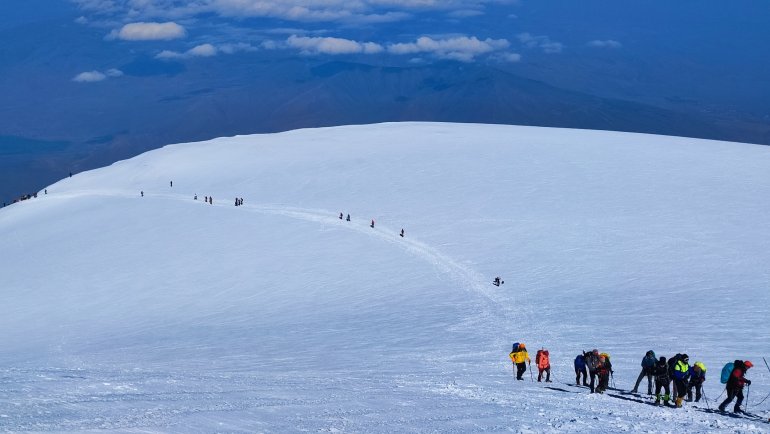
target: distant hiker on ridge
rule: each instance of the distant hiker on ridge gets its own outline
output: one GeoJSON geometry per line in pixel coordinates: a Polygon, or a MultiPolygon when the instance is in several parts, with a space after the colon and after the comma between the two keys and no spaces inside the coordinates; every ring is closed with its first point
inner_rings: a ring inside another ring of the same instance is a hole
{"type": "Polygon", "coordinates": [[[340,220],[344,219],[343,218],[343,214],[344,213],[340,212],[339,217],[340,220]]]}
{"type": "Polygon", "coordinates": [[[404,237],[404,230],[402,227],[400,234],[401,237],[404,237]]]}
{"type": "Polygon", "coordinates": [[[170,181],[170,187],[173,187],[173,181],[170,181]]]}
{"type": "Polygon", "coordinates": [[[686,395],[688,388],[689,377],[690,373],[689,358],[687,354],[682,354],[675,364],[674,367],[674,381],[676,385],[676,392],[675,403],[676,407],[682,407],[682,403],[686,395]]]}
{"type": "Polygon", "coordinates": [[[690,379],[687,388],[687,401],[690,402],[693,400],[693,388],[695,388],[695,402],[699,402],[702,395],[702,386],[706,378],[706,368],[704,363],[698,361],[691,367],[690,374],[690,379]]]}
{"type": "Polygon", "coordinates": [[[545,382],[549,383],[551,382],[550,377],[551,368],[550,364],[549,351],[546,349],[542,349],[537,352],[535,361],[539,372],[537,381],[540,382],[542,381],[543,373],[546,372],[546,377],[545,382]]]}
{"type": "Polygon", "coordinates": [[[144,195],[143,191],[140,191],[140,192],[141,197],[145,196],[144,195]]]}
{"type": "Polygon", "coordinates": [[[584,354],[584,358],[586,366],[588,369],[590,380],[590,393],[595,393],[598,374],[599,360],[599,352],[597,348],[591,351],[584,354]]]}
{"type": "Polygon", "coordinates": [[[347,220],[349,223],[350,219],[350,214],[347,214],[346,218],[346,222],[347,220]]]}
{"type": "Polygon", "coordinates": [[[579,386],[581,385],[581,376],[582,378],[582,386],[589,386],[587,379],[586,365],[585,360],[585,353],[576,356],[574,362],[574,366],[576,377],[576,385],[579,386]]]}
{"type": "Polygon", "coordinates": [[[655,365],[657,361],[655,354],[653,350],[648,350],[641,362],[641,371],[632,390],[632,393],[638,393],[638,388],[643,378],[647,376],[648,384],[648,390],[647,394],[652,396],[653,381],[654,371],[655,365]]]}
{"type": "Polygon", "coordinates": [[[613,372],[609,354],[607,353],[601,353],[599,356],[599,361],[597,365],[598,386],[596,389],[596,393],[602,393],[609,388],[609,379],[613,372]]]}
{"type": "Polygon", "coordinates": [[[666,358],[661,356],[655,366],[655,395],[656,397],[655,404],[660,406],[662,400],[664,405],[668,406],[670,397],[670,385],[669,387],[670,379],[668,365],[666,358]],[[661,395],[661,390],[665,390],[665,394],[661,395]]]}
{"type": "Polygon", "coordinates": [[[515,343],[513,346],[512,351],[509,355],[513,363],[517,367],[516,374],[517,380],[523,380],[523,375],[526,370],[526,363],[531,361],[526,348],[525,344],[521,343],[515,343]]]}
{"type": "Polygon", "coordinates": [[[373,228],[374,228],[375,224],[375,220],[373,219],[372,218],[370,227],[373,228]]]}
{"type": "Polygon", "coordinates": [[[751,385],[751,381],[745,378],[745,372],[753,366],[752,362],[736,360],[733,365],[733,367],[726,384],[727,398],[719,405],[719,410],[724,412],[727,405],[735,398],[738,397],[733,410],[734,413],[744,413],[740,408],[744,398],[743,391],[744,385],[751,385]]]}

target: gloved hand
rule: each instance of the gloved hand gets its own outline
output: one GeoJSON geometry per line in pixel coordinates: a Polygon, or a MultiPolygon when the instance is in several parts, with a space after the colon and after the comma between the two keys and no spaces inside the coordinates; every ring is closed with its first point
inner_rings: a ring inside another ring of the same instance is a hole
{"type": "Polygon", "coordinates": [[[751,380],[746,379],[746,381],[745,379],[746,384],[751,385],[751,380]]]}

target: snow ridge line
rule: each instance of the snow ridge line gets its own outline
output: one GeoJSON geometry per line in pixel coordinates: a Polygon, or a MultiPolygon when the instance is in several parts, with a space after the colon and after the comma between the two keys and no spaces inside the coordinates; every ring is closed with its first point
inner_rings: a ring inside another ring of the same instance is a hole
{"type": "MultiPolygon", "coordinates": [[[[435,266],[442,272],[451,276],[454,280],[463,282],[463,286],[482,296],[486,299],[490,309],[497,310],[496,314],[506,319],[511,315],[495,294],[482,283],[484,277],[469,267],[462,265],[450,257],[424,243],[411,238],[399,237],[396,230],[386,226],[379,225],[374,228],[367,226],[345,224],[341,226],[374,237],[393,245],[398,245],[414,256],[419,257],[435,266]]],[[[271,205],[242,205],[247,208],[265,214],[281,215],[293,218],[327,224],[338,224],[339,219],[334,212],[327,210],[313,209],[271,205]]]]}
{"type": "MultiPolygon", "coordinates": [[[[424,243],[407,237],[398,237],[396,230],[385,226],[372,227],[359,225],[342,225],[346,228],[375,237],[382,241],[399,246],[414,256],[419,257],[432,264],[442,272],[451,276],[453,280],[462,282],[462,286],[467,290],[483,297],[486,302],[484,313],[485,319],[493,323],[510,325],[517,315],[501,301],[494,291],[490,290],[483,277],[479,273],[424,243]]],[[[301,220],[326,224],[338,224],[337,213],[327,210],[295,207],[276,204],[265,204],[261,205],[245,204],[240,207],[263,214],[279,215],[301,220]]],[[[68,193],[46,195],[45,198],[108,197],[141,198],[134,190],[89,189],[72,191],[68,193]]],[[[191,195],[155,193],[143,192],[146,198],[158,198],[188,202],[191,195]]],[[[234,208],[233,203],[220,201],[209,206],[234,208]]],[[[499,335],[499,325],[493,329],[498,330],[495,334],[499,335]]]]}

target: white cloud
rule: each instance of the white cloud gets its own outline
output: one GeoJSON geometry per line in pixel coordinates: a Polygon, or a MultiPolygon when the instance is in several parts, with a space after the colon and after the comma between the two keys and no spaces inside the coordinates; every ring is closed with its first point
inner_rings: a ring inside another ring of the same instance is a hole
{"type": "Polygon", "coordinates": [[[103,72],[96,70],[84,72],[76,75],[72,80],[72,81],[84,83],[92,82],[96,82],[103,81],[109,78],[115,78],[123,76],[125,74],[123,72],[117,69],[113,68],[103,72]]]}
{"type": "Polygon", "coordinates": [[[399,55],[421,53],[428,53],[438,58],[445,59],[451,59],[466,62],[473,61],[477,56],[488,53],[505,49],[509,46],[509,42],[504,39],[500,39],[496,40],[488,38],[484,40],[480,40],[475,37],[470,37],[462,36],[436,40],[430,37],[424,36],[419,38],[414,43],[400,43],[388,45],[388,52],[399,55]]]}
{"type": "Polygon", "coordinates": [[[158,23],[156,22],[137,22],[124,25],[120,30],[113,30],[107,37],[107,39],[118,39],[132,41],[170,40],[186,37],[186,30],[180,25],[173,22],[158,23]]]}
{"type": "Polygon", "coordinates": [[[108,76],[103,73],[95,70],[93,71],[83,72],[75,76],[72,80],[76,82],[96,82],[105,80],[108,76]]]}
{"type": "Polygon", "coordinates": [[[208,57],[215,56],[218,52],[217,48],[210,44],[206,43],[207,44],[202,44],[192,48],[192,49],[188,50],[187,55],[195,57],[208,57]]]}
{"type": "Polygon", "coordinates": [[[603,48],[620,48],[623,46],[620,42],[613,40],[594,40],[587,43],[588,47],[603,48]]]}
{"type": "Polygon", "coordinates": [[[184,58],[185,54],[176,51],[170,50],[163,50],[155,56],[155,58],[163,60],[178,59],[184,58]]]}
{"type": "Polygon", "coordinates": [[[552,54],[562,52],[564,45],[559,42],[551,41],[548,36],[536,36],[529,33],[522,33],[516,36],[524,46],[528,48],[540,48],[546,53],[552,54]]]}
{"type": "Polygon", "coordinates": [[[155,58],[163,60],[186,59],[196,57],[213,57],[220,53],[227,54],[232,54],[240,52],[251,52],[258,51],[258,48],[247,43],[224,44],[216,46],[208,43],[205,43],[194,47],[184,52],[179,52],[171,50],[164,50],[157,54],[155,58]]]}
{"type": "Polygon", "coordinates": [[[89,21],[85,16],[81,16],[74,20],[75,23],[83,25],[88,24],[89,21]]]}
{"type": "Polygon", "coordinates": [[[304,37],[293,35],[286,40],[289,47],[298,49],[305,54],[330,54],[334,55],[345,54],[375,54],[384,51],[384,48],[379,44],[371,42],[359,42],[346,39],[330,37],[304,37]]]}

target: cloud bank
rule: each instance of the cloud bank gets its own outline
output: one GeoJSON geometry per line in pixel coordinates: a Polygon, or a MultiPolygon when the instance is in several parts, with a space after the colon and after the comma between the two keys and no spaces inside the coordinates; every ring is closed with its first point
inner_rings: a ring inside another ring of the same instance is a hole
{"type": "Polygon", "coordinates": [[[166,22],[162,23],[152,22],[137,22],[124,25],[121,29],[112,31],[107,38],[110,39],[119,39],[129,41],[142,41],[165,40],[169,40],[182,38],[186,36],[186,30],[180,25],[173,22],[166,22]]]}
{"type": "Polygon", "coordinates": [[[108,71],[102,72],[96,70],[84,72],[78,74],[71,80],[75,82],[87,83],[103,81],[109,78],[119,77],[123,75],[123,72],[117,69],[109,69],[108,71]]]}
{"type": "Polygon", "coordinates": [[[484,14],[486,4],[515,3],[515,0],[314,0],[191,0],[187,1],[171,0],[72,0],[84,11],[102,15],[120,15],[129,19],[182,19],[204,14],[213,14],[223,17],[245,18],[250,17],[262,17],[301,22],[332,22],[337,21],[364,24],[399,21],[413,18],[415,13],[426,12],[440,12],[457,17],[466,17],[484,14]]]}
{"type": "Polygon", "coordinates": [[[462,36],[444,39],[434,39],[428,36],[424,36],[411,43],[401,43],[393,44],[388,47],[388,52],[392,54],[402,55],[409,54],[418,54],[425,53],[441,59],[450,59],[465,62],[473,61],[477,56],[501,50],[507,49],[510,45],[508,41],[504,39],[490,39],[480,40],[475,37],[462,36]]]}
{"type": "Polygon", "coordinates": [[[286,40],[288,46],[294,48],[298,49],[304,54],[316,54],[320,53],[333,55],[346,54],[375,54],[383,52],[384,48],[379,44],[371,42],[359,42],[346,39],[331,37],[304,37],[293,35],[286,40]]]}

